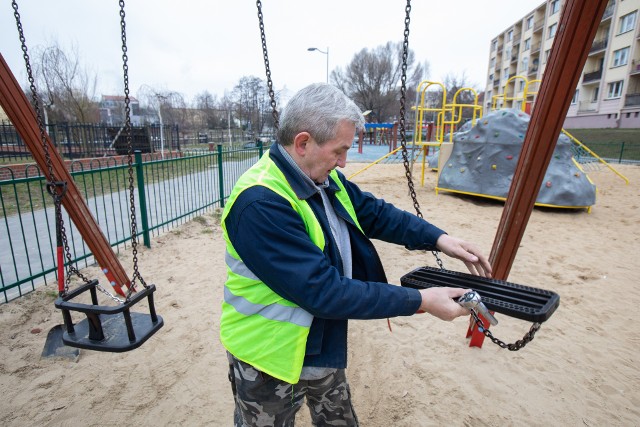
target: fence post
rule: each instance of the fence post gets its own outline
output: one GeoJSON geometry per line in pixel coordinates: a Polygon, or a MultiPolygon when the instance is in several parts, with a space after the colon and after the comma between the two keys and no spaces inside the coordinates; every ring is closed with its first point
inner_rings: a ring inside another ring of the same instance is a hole
{"type": "Polygon", "coordinates": [[[69,130],[69,126],[68,122],[64,122],[64,126],[65,132],[67,139],[67,144],[68,152],[67,154],[69,159],[73,159],[72,152],[71,138],[69,130]]]}
{"type": "Polygon", "coordinates": [[[146,201],[146,194],[144,181],[143,166],[142,156],[140,150],[135,150],[135,162],[137,181],[139,200],[141,224],[142,228],[143,242],[146,247],[151,248],[150,240],[146,201]]]}
{"type": "Polygon", "coordinates": [[[623,163],[622,162],[622,159],[624,155],[624,147],[625,143],[626,142],[622,141],[621,150],[620,149],[619,164],[623,163]]]}
{"type": "Polygon", "coordinates": [[[260,159],[263,155],[264,150],[263,143],[260,139],[258,142],[259,157],[260,159]]]}
{"type": "Polygon", "coordinates": [[[224,208],[224,176],[223,169],[222,148],[222,144],[218,143],[217,145],[218,163],[219,186],[220,202],[220,206],[224,208]]]}
{"type": "Polygon", "coordinates": [[[179,128],[177,124],[175,125],[176,139],[176,151],[181,151],[180,147],[180,143],[179,128]]]}

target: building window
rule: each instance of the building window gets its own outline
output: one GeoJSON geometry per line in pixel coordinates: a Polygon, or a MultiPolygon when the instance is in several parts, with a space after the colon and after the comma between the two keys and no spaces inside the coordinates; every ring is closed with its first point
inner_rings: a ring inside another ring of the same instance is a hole
{"type": "Polygon", "coordinates": [[[548,39],[550,39],[554,37],[556,33],[557,29],[557,23],[555,23],[548,27],[548,39]]]}
{"type": "Polygon", "coordinates": [[[550,53],[550,49],[548,49],[545,51],[544,58],[544,63],[547,63],[550,53]]]}
{"type": "Polygon", "coordinates": [[[504,70],[503,76],[503,80],[505,81],[508,80],[509,76],[509,67],[506,67],[504,70]]]}
{"type": "Polygon", "coordinates": [[[625,65],[627,65],[628,61],[629,47],[625,47],[625,48],[614,51],[612,68],[613,67],[617,67],[625,65]]]}
{"type": "Polygon", "coordinates": [[[525,83],[524,81],[520,81],[519,84],[519,89],[517,89],[521,92],[524,91],[525,83]]]}
{"type": "Polygon", "coordinates": [[[526,29],[530,29],[533,28],[534,22],[534,18],[533,16],[529,16],[526,21],[526,29]]]}
{"type": "Polygon", "coordinates": [[[525,74],[528,70],[529,59],[530,58],[526,57],[522,59],[522,69],[525,74]]]}
{"type": "Polygon", "coordinates": [[[573,97],[571,101],[571,104],[576,104],[578,101],[579,95],[579,91],[577,88],[576,91],[574,93],[573,97]]]}
{"type": "Polygon", "coordinates": [[[622,95],[623,81],[617,81],[608,84],[608,88],[607,99],[619,98],[622,95]]]}
{"type": "Polygon", "coordinates": [[[600,88],[596,87],[593,92],[593,95],[591,100],[592,102],[596,102],[598,100],[599,94],[599,89],[600,88]]]}
{"type": "Polygon", "coordinates": [[[489,80],[491,83],[494,79],[494,74],[490,74],[489,76],[489,80]]]}
{"type": "Polygon", "coordinates": [[[628,14],[621,17],[619,21],[620,22],[619,33],[617,34],[621,34],[626,32],[631,31],[635,28],[635,24],[637,11],[628,14]]]}
{"type": "Polygon", "coordinates": [[[630,118],[630,113],[626,113],[626,118],[630,118]]]}
{"type": "Polygon", "coordinates": [[[560,8],[560,1],[558,0],[552,0],[550,3],[550,9],[549,16],[551,16],[559,12],[560,8]]]}
{"type": "Polygon", "coordinates": [[[491,58],[490,63],[490,67],[493,68],[495,66],[496,58],[491,58]]]}
{"type": "Polygon", "coordinates": [[[640,113],[639,112],[635,112],[634,115],[635,118],[639,117],[640,113]]]}
{"type": "Polygon", "coordinates": [[[526,51],[530,49],[531,45],[531,38],[527,38],[524,43],[524,51],[526,51]]]}
{"type": "Polygon", "coordinates": [[[497,48],[497,40],[493,40],[492,43],[491,47],[491,51],[495,51],[497,48]]]}
{"type": "Polygon", "coordinates": [[[510,42],[513,40],[513,30],[510,30],[507,35],[507,41],[510,42]]]}

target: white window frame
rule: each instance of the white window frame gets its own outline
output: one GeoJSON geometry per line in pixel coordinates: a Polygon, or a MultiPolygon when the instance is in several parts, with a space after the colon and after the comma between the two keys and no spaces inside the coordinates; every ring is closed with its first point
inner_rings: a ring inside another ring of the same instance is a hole
{"type": "Polygon", "coordinates": [[[623,84],[623,80],[619,80],[619,81],[612,82],[608,84],[607,100],[608,99],[612,99],[619,98],[622,96],[623,84]]]}
{"type": "Polygon", "coordinates": [[[555,37],[557,30],[558,23],[555,23],[548,27],[549,32],[548,39],[555,37]]]}
{"type": "Polygon", "coordinates": [[[631,31],[635,29],[635,26],[637,11],[635,11],[630,13],[619,18],[620,25],[618,34],[622,34],[631,31]]]}
{"type": "Polygon", "coordinates": [[[509,30],[507,34],[507,41],[510,42],[513,40],[513,36],[514,34],[513,30],[509,30]]]}
{"type": "Polygon", "coordinates": [[[592,97],[591,102],[597,102],[599,97],[599,87],[595,87],[593,92],[593,96],[592,97]]]}
{"type": "Polygon", "coordinates": [[[524,51],[526,51],[530,49],[531,47],[531,38],[527,38],[524,43],[524,51]]]}
{"type": "Polygon", "coordinates": [[[628,60],[630,48],[628,47],[624,47],[626,48],[619,49],[613,52],[613,60],[612,67],[616,67],[623,66],[628,64],[628,60]]]}
{"type": "Polygon", "coordinates": [[[529,16],[527,19],[526,23],[527,27],[525,28],[529,29],[533,28],[534,24],[534,18],[533,16],[529,16]]]}
{"type": "Polygon", "coordinates": [[[552,0],[550,3],[550,11],[549,16],[551,16],[559,12],[560,8],[560,1],[558,0],[552,0]]]}
{"type": "Polygon", "coordinates": [[[571,104],[576,104],[578,102],[579,96],[579,89],[576,89],[574,93],[573,97],[571,101],[571,104]]]}

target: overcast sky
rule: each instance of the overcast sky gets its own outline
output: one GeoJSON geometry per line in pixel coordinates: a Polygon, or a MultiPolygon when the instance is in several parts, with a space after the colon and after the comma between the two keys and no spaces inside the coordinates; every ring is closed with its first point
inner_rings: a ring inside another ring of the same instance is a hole
{"type": "MultiPolygon", "coordinates": [[[[127,0],[126,11],[130,89],[133,96],[145,84],[161,90],[171,90],[183,94],[188,102],[205,90],[220,97],[231,90],[242,76],[255,76],[266,79],[255,2],[250,0],[127,0]]],[[[285,89],[285,98],[310,83],[326,80],[326,54],[308,51],[309,46],[329,51],[329,69],[346,66],[357,52],[364,48],[372,49],[389,41],[401,41],[403,37],[406,0],[262,0],[272,78],[276,90],[285,89]]],[[[540,0],[414,0],[412,4],[409,47],[414,50],[418,61],[429,61],[431,81],[442,81],[446,74],[467,75],[467,82],[484,87],[491,39],[544,2],[540,0]]],[[[86,68],[99,76],[98,95],[123,93],[119,6],[116,0],[19,0],[19,10],[28,46],[32,51],[37,45],[48,46],[55,42],[67,49],[75,45],[86,68]]],[[[0,51],[21,84],[27,82],[12,6],[5,0],[0,11],[0,51]]]]}

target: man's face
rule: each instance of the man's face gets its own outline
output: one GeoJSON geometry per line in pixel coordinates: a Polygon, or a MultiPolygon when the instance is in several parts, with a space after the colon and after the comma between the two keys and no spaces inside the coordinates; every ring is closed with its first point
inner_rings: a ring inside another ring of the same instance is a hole
{"type": "Polygon", "coordinates": [[[338,129],[336,137],[326,142],[320,147],[312,136],[307,143],[305,153],[300,166],[303,171],[316,183],[322,183],[327,179],[331,171],[337,167],[343,168],[346,164],[347,152],[351,147],[355,131],[355,125],[347,121],[343,121],[338,125],[338,129]]]}

